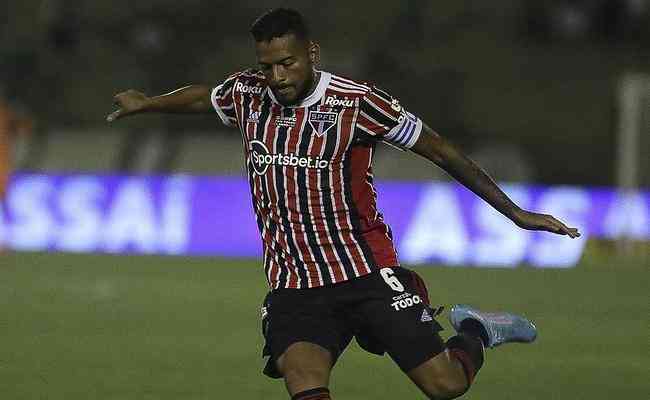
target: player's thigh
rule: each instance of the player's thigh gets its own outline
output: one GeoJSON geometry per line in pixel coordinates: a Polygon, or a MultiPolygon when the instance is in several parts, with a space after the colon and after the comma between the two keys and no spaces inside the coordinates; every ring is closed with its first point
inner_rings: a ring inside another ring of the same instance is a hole
{"type": "Polygon", "coordinates": [[[444,351],[444,343],[438,334],[442,328],[434,318],[429,307],[425,304],[415,284],[410,271],[403,268],[395,268],[391,270],[386,269],[374,274],[372,278],[364,281],[362,290],[367,293],[366,298],[358,307],[359,319],[362,325],[358,337],[364,338],[363,343],[371,343],[369,347],[387,352],[400,368],[405,372],[409,371],[444,351]]]}
{"type": "Polygon", "coordinates": [[[409,378],[430,398],[440,399],[453,398],[458,396],[465,392],[468,386],[467,379],[462,366],[458,360],[450,356],[449,351],[443,351],[413,369],[406,372],[409,378]]]}
{"type": "Polygon", "coordinates": [[[269,358],[264,373],[272,378],[290,377],[293,382],[304,376],[325,376],[328,380],[329,372],[339,356],[348,345],[352,337],[352,330],[334,310],[327,298],[328,293],[323,290],[300,291],[296,290],[282,290],[271,293],[267,298],[265,309],[266,316],[263,322],[263,332],[266,342],[264,352],[269,358]]]}

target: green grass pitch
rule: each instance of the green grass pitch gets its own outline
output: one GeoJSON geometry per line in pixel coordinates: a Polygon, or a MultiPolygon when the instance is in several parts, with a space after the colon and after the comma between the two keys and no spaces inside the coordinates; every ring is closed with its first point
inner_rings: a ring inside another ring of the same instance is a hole
{"type": "MultiPolygon", "coordinates": [[[[203,258],[36,254],[0,254],[0,400],[55,399],[175,400],[188,399],[287,399],[283,383],[262,376],[259,306],[266,289],[259,262],[203,258]]],[[[511,345],[487,352],[485,365],[471,391],[463,398],[479,400],[564,399],[578,400],[647,399],[650,392],[648,267],[633,265],[583,264],[572,270],[441,268],[418,268],[427,282],[433,302],[447,305],[462,301],[488,309],[505,309],[526,314],[538,324],[540,336],[534,345],[511,345]]],[[[424,398],[387,357],[383,358],[364,353],[354,342],[342,357],[333,374],[331,387],[334,399],[420,399],[424,398]]],[[[445,335],[452,333],[444,316],[445,335]]]]}

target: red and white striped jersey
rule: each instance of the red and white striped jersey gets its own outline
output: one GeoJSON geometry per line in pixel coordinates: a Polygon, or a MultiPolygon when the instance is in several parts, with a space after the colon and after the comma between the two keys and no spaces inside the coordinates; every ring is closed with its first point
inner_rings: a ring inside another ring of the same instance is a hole
{"type": "Polygon", "coordinates": [[[418,139],[423,123],[403,108],[396,99],[374,86],[344,78],[322,71],[316,89],[297,106],[283,106],[277,101],[260,71],[249,70],[232,75],[213,89],[211,97],[213,105],[224,124],[238,128],[242,135],[245,152],[245,161],[256,219],[263,243],[264,267],[270,288],[309,288],[338,283],[368,274],[374,269],[399,265],[390,229],[377,209],[371,164],[375,145],[380,140],[402,148],[410,148],[418,139]]]}

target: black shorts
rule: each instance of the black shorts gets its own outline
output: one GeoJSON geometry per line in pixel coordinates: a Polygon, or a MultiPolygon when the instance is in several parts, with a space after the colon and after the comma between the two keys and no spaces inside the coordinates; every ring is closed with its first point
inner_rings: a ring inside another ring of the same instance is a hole
{"type": "Polygon", "coordinates": [[[262,329],[266,343],[262,354],[269,357],[263,373],[274,378],[282,377],[276,366],[276,359],[282,355],[291,344],[298,342],[310,342],[327,349],[332,355],[335,363],[354,336],[362,348],[372,353],[382,355],[386,352],[404,372],[411,370],[444,350],[444,344],[439,334],[443,327],[434,319],[433,310],[429,307],[427,295],[413,278],[411,271],[398,267],[375,270],[368,275],[338,284],[309,289],[277,289],[267,294],[262,310],[262,329]]]}

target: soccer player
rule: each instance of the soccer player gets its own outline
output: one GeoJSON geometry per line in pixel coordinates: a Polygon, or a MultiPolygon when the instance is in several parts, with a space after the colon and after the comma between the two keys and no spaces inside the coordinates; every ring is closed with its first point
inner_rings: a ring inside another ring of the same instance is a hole
{"type": "Polygon", "coordinates": [[[263,307],[264,355],[269,357],[264,373],[275,378],[283,377],[290,396],[296,400],[331,399],[328,387],[331,369],[353,337],[366,351],[388,355],[430,399],[450,399],[466,392],[484,361],[483,349],[509,342],[532,342],[536,336],[536,327],[523,317],[507,313],[486,313],[462,304],[450,309],[450,320],[457,333],[444,343],[439,334],[441,328],[434,318],[439,311],[430,307],[425,285],[416,274],[399,266],[391,232],[377,208],[371,165],[376,143],[382,141],[425,157],[444,170],[522,228],[578,237],[579,233],[553,217],[526,211],[515,205],[480,167],[401,105],[397,99],[372,84],[318,71],[319,49],[301,15],[292,9],[274,9],[259,17],[251,27],[259,68],[237,72],[215,86],[191,85],[154,98],[132,89],[114,96],[118,109],[106,117],[109,122],[125,116],[148,112],[181,113],[216,112],[224,124],[238,129],[242,137],[246,166],[256,218],[264,249],[264,269],[270,288],[263,307]]]}

